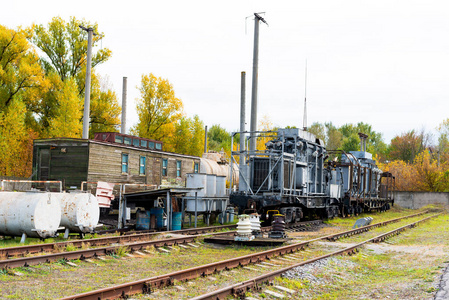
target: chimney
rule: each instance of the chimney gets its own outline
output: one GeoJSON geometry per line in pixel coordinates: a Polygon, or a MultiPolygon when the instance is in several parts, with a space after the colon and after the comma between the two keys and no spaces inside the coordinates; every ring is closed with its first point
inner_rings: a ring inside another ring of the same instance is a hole
{"type": "Polygon", "coordinates": [[[121,131],[119,131],[123,134],[126,134],[126,106],[127,88],[127,77],[123,77],[122,99],[122,107],[121,126],[121,131]]]}

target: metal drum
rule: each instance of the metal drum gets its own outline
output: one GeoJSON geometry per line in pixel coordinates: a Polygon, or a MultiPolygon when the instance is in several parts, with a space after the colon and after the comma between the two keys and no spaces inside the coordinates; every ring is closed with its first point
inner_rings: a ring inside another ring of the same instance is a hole
{"type": "Polygon", "coordinates": [[[0,235],[15,236],[23,236],[23,233],[30,237],[43,238],[55,237],[61,220],[61,210],[60,201],[50,193],[38,192],[0,192],[0,235]]]}
{"type": "Polygon", "coordinates": [[[216,195],[216,175],[212,174],[207,174],[207,190],[206,197],[215,197],[216,195]]]}
{"type": "Polygon", "coordinates": [[[226,176],[216,176],[216,197],[225,197],[226,195],[226,176]]]}
{"type": "Polygon", "coordinates": [[[51,193],[56,197],[60,199],[62,212],[61,215],[61,225],[72,232],[81,233],[89,233],[93,232],[98,223],[99,219],[100,211],[98,202],[95,196],[90,193],[51,193]]]}
{"type": "MultiPolygon", "coordinates": [[[[207,187],[207,174],[203,173],[187,173],[186,176],[186,187],[189,188],[202,188],[204,189],[198,191],[197,194],[198,197],[203,197],[206,195],[207,187]]],[[[193,197],[195,196],[195,192],[189,192],[188,191],[187,196],[193,197]]]]}

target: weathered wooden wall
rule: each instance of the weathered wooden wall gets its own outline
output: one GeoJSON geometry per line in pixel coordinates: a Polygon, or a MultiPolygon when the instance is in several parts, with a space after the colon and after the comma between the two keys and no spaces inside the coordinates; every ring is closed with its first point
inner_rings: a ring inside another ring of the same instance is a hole
{"type": "Polygon", "coordinates": [[[86,141],[74,139],[49,139],[47,140],[43,140],[35,141],[34,145],[33,166],[33,179],[40,180],[59,180],[63,181],[63,185],[67,187],[74,186],[80,187],[81,181],[87,180],[88,162],[88,144],[86,141]],[[50,151],[49,160],[44,162],[41,159],[41,151],[50,151]],[[48,166],[48,173],[43,174],[42,170],[43,164],[48,166]]]}
{"type": "Polygon", "coordinates": [[[36,140],[34,146],[33,164],[34,180],[62,180],[65,187],[75,186],[80,188],[82,180],[91,182],[102,181],[113,183],[130,183],[154,185],[158,186],[177,183],[181,185],[185,185],[186,173],[194,173],[194,162],[200,164],[200,158],[173,153],[141,149],[128,146],[90,140],[72,139],[49,139],[45,140],[36,140]],[[41,172],[42,162],[40,154],[42,150],[49,151],[48,171],[41,172]],[[128,173],[122,173],[122,153],[128,154],[128,173]],[[139,174],[140,162],[140,156],[146,156],[146,166],[145,175],[139,174]],[[162,176],[162,159],[168,159],[167,176],[162,176]],[[181,177],[176,177],[176,161],[182,161],[181,177]]]}
{"type": "Polygon", "coordinates": [[[91,141],[89,145],[89,168],[88,181],[104,181],[118,183],[131,183],[155,185],[159,186],[162,184],[170,182],[172,183],[177,182],[183,184],[185,183],[186,174],[194,172],[194,163],[200,163],[200,158],[172,153],[146,150],[118,145],[112,145],[91,141]],[[122,153],[128,154],[128,173],[122,173],[122,153]],[[140,156],[146,156],[146,166],[145,175],[139,175],[140,161],[140,156]],[[162,176],[162,163],[163,159],[168,159],[167,176],[162,176]],[[181,177],[177,178],[176,173],[176,161],[181,161],[181,177]]]}

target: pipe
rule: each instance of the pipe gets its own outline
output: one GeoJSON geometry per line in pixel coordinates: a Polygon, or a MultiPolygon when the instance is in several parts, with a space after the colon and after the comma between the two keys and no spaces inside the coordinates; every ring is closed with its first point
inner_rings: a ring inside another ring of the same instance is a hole
{"type": "Polygon", "coordinates": [[[245,163],[245,156],[243,152],[245,149],[245,121],[246,115],[245,117],[246,112],[245,108],[246,98],[245,100],[246,86],[246,74],[245,72],[241,72],[241,101],[240,122],[240,157],[239,161],[240,165],[244,165],[245,163]]]}
{"type": "Polygon", "coordinates": [[[205,128],[205,132],[204,145],[204,153],[207,153],[207,137],[208,129],[206,124],[205,128]]]}
{"type": "Polygon", "coordinates": [[[86,71],[85,92],[84,109],[83,124],[83,128],[82,139],[89,139],[90,112],[90,99],[91,77],[91,70],[92,44],[93,32],[93,28],[87,28],[88,36],[88,41],[87,58],[86,71]]]}
{"type": "Polygon", "coordinates": [[[260,17],[255,13],[255,20],[254,39],[253,62],[252,86],[251,112],[250,131],[251,131],[250,136],[251,134],[250,141],[250,151],[256,151],[256,136],[255,131],[257,131],[257,100],[258,78],[258,64],[259,42],[259,23],[260,17]]]}
{"type": "Polygon", "coordinates": [[[121,127],[121,131],[119,131],[123,134],[126,134],[126,116],[127,106],[126,108],[127,100],[127,77],[123,77],[123,81],[122,100],[122,108],[121,127]]]}

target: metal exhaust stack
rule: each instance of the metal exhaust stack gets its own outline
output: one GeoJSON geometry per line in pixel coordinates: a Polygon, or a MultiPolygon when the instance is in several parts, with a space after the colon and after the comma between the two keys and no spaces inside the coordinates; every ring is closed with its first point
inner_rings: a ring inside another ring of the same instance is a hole
{"type": "Polygon", "coordinates": [[[366,140],[368,137],[368,135],[359,132],[358,134],[360,138],[361,144],[361,150],[362,152],[366,152],[366,140]]]}
{"type": "Polygon", "coordinates": [[[246,91],[246,74],[245,72],[241,72],[241,101],[240,122],[240,157],[239,161],[240,165],[244,165],[245,163],[245,156],[243,152],[245,148],[245,134],[243,133],[245,130],[245,125],[246,111],[245,107],[246,103],[245,95],[246,91]]]}
{"type": "Polygon", "coordinates": [[[208,129],[206,124],[205,128],[205,132],[204,143],[204,153],[207,153],[207,137],[208,129]]]}
{"type": "Polygon", "coordinates": [[[127,77],[123,77],[122,99],[122,107],[121,126],[121,131],[119,131],[123,134],[126,134],[126,113],[127,107],[126,109],[127,97],[127,77]]]}
{"type": "Polygon", "coordinates": [[[246,136],[245,131],[246,107],[245,109],[246,101],[246,96],[245,98],[246,90],[246,73],[241,71],[241,103],[240,126],[240,144],[239,167],[239,191],[247,191],[248,187],[246,183],[247,181],[248,167],[246,164],[246,159],[244,151],[245,149],[245,142],[246,136]]]}
{"type": "Polygon", "coordinates": [[[251,133],[250,140],[250,151],[256,151],[256,136],[255,131],[257,131],[257,100],[258,78],[258,64],[259,42],[259,21],[261,21],[268,25],[266,21],[258,14],[254,12],[255,18],[254,40],[253,63],[252,86],[251,114],[250,129],[251,133]]]}

